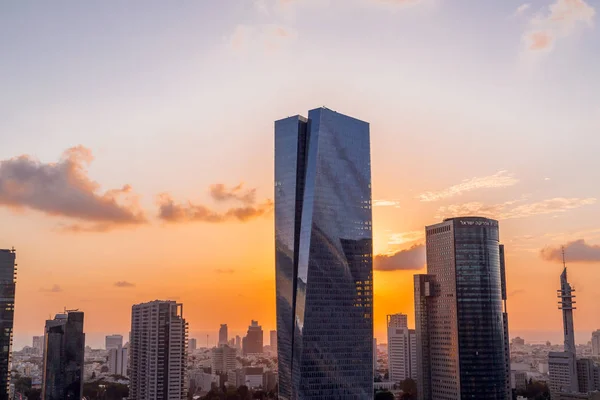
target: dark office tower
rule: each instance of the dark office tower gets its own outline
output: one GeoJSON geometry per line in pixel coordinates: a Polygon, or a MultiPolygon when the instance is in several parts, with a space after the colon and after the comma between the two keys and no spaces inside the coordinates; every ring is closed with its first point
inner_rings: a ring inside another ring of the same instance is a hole
{"type": "Polygon", "coordinates": [[[181,400],[186,398],[187,394],[186,373],[187,351],[187,324],[183,316],[183,305],[174,301],[156,301],[134,305],[132,309],[132,322],[129,347],[130,357],[130,371],[129,400],[181,400]]]}
{"type": "Polygon", "coordinates": [[[262,328],[257,321],[252,320],[247,332],[247,335],[243,338],[242,343],[243,353],[244,355],[253,354],[263,354],[263,332],[262,328]]]}
{"type": "Polygon", "coordinates": [[[14,249],[8,250],[0,249],[0,333],[0,400],[8,399],[10,383],[10,372],[9,367],[11,360],[11,353],[13,330],[16,280],[16,266],[15,262],[16,254],[14,249]]]}
{"type": "Polygon", "coordinates": [[[324,108],[309,111],[308,118],[297,116],[275,121],[275,199],[276,289],[279,375],[279,397],[283,400],[361,400],[373,398],[373,355],[372,226],[369,124],[324,108]]]}
{"type": "Polygon", "coordinates": [[[80,400],[83,395],[84,363],[85,335],[83,330],[84,322],[84,313],[79,311],[67,311],[63,314],[57,314],[53,320],[47,320],[45,328],[45,347],[43,371],[43,379],[42,400],[80,400]]]}
{"type": "Polygon", "coordinates": [[[219,334],[219,340],[218,345],[228,345],[228,325],[226,324],[222,324],[220,325],[219,334]]]}
{"type": "Polygon", "coordinates": [[[417,370],[418,394],[420,400],[505,400],[512,397],[508,387],[509,356],[508,351],[508,318],[506,312],[506,288],[504,268],[504,249],[499,243],[498,222],[487,218],[471,217],[445,219],[442,223],[426,227],[427,275],[415,275],[415,305],[417,340],[417,370]]]}

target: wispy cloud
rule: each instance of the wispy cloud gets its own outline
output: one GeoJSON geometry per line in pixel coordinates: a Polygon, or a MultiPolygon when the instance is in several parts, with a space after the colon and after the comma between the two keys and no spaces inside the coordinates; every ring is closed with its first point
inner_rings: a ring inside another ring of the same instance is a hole
{"type": "Polygon", "coordinates": [[[52,287],[48,288],[42,288],[41,287],[40,292],[51,293],[57,293],[62,292],[62,289],[58,284],[54,284],[52,287]]]}
{"type": "Polygon", "coordinates": [[[115,282],[114,285],[115,287],[124,288],[131,288],[136,286],[135,284],[127,281],[117,281],[119,282],[115,282]]]}
{"type": "Polygon", "coordinates": [[[538,215],[561,213],[584,206],[595,204],[598,200],[595,198],[553,198],[536,202],[521,204],[521,200],[509,201],[504,203],[494,204],[486,204],[479,202],[473,202],[439,207],[436,218],[440,219],[445,218],[471,215],[475,215],[500,219],[508,219],[523,218],[538,215]]]}
{"type": "Polygon", "coordinates": [[[209,189],[211,197],[216,201],[223,202],[232,200],[235,201],[239,201],[245,204],[253,204],[256,200],[256,188],[244,189],[244,185],[245,184],[241,183],[236,186],[229,188],[223,184],[220,183],[211,185],[209,189]]]}
{"type": "Polygon", "coordinates": [[[399,245],[423,239],[425,235],[423,230],[421,231],[414,231],[395,233],[390,234],[388,242],[388,245],[399,245]]]}
{"type": "Polygon", "coordinates": [[[593,27],[596,10],[584,0],[557,0],[546,9],[532,18],[523,39],[527,49],[532,52],[551,51],[554,47],[555,42],[559,39],[567,37],[574,33],[581,26],[593,27]]]}
{"type": "Polygon", "coordinates": [[[426,258],[425,255],[425,244],[419,244],[411,247],[411,248],[388,255],[377,255],[374,259],[374,269],[380,271],[412,270],[421,270],[425,265],[426,258]]]}
{"type": "Polygon", "coordinates": [[[521,16],[525,14],[531,7],[531,4],[529,3],[525,3],[516,8],[515,15],[516,16],[521,16]]]}
{"type": "Polygon", "coordinates": [[[244,190],[242,184],[228,189],[224,184],[215,184],[210,187],[210,195],[216,202],[221,203],[229,201],[235,201],[242,204],[239,206],[231,207],[223,211],[218,210],[202,204],[195,204],[190,201],[183,203],[177,203],[169,194],[165,193],[159,195],[158,200],[159,212],[158,216],[161,220],[172,223],[181,222],[199,222],[220,223],[230,221],[236,221],[245,222],[270,213],[273,208],[273,201],[268,199],[259,204],[256,200],[255,189],[244,190]]]}
{"type": "Polygon", "coordinates": [[[461,195],[464,193],[480,189],[495,188],[502,188],[512,186],[520,181],[512,174],[504,170],[502,170],[492,175],[481,177],[476,177],[464,180],[460,183],[438,191],[428,191],[418,196],[421,201],[428,202],[437,201],[461,195]]]}
{"type": "MultiPolygon", "coordinates": [[[[586,243],[584,239],[580,239],[568,243],[564,245],[565,257],[568,262],[600,262],[600,245],[591,245],[586,243]]],[[[540,256],[547,261],[562,262],[562,246],[556,246],[550,247],[543,248],[540,252],[540,256]]]]}
{"type": "Polygon", "coordinates": [[[62,216],[92,224],[86,228],[93,231],[96,225],[106,231],[118,226],[143,224],[147,222],[144,214],[138,206],[137,197],[133,193],[130,185],[100,193],[100,185],[89,178],[86,167],[93,161],[92,151],[82,146],[67,149],[57,163],[43,163],[27,155],[0,161],[0,205],[11,208],[36,210],[51,216],[62,216]]]}
{"type": "Polygon", "coordinates": [[[378,200],[373,200],[373,206],[376,207],[391,207],[400,208],[400,204],[398,201],[392,200],[385,200],[382,199],[378,200]]]}

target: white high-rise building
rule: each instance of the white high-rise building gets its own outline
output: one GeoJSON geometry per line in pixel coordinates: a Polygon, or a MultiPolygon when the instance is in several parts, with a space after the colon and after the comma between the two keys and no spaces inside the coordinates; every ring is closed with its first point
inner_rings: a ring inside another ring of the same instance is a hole
{"type": "Polygon", "coordinates": [[[128,377],[127,370],[127,364],[128,360],[127,356],[128,352],[127,348],[118,347],[120,348],[112,348],[109,350],[108,361],[109,373],[112,375],[119,375],[124,377],[128,377]]]}
{"type": "Polygon", "coordinates": [[[187,324],[183,316],[183,305],[174,301],[156,301],[134,305],[132,311],[131,341],[129,346],[130,356],[130,400],[180,400],[186,398],[187,392],[186,375],[187,349],[187,324]]]}
{"type": "Polygon", "coordinates": [[[592,341],[591,339],[592,345],[592,355],[596,356],[600,356],[600,330],[595,330],[597,331],[592,332],[592,341]]]}
{"type": "Polygon", "coordinates": [[[402,314],[387,315],[388,351],[388,361],[389,377],[390,381],[399,383],[408,378],[416,379],[417,375],[416,342],[416,335],[415,330],[408,329],[407,320],[407,315],[402,314]]]}
{"type": "Polygon", "coordinates": [[[211,362],[212,360],[212,374],[226,373],[231,370],[236,370],[236,350],[228,345],[221,345],[221,346],[213,348],[212,353],[211,362]]]}

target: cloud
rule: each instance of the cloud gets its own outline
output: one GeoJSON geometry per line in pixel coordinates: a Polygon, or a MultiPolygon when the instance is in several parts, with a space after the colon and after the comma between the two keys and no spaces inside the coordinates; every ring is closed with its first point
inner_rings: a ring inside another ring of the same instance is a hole
{"type": "Polygon", "coordinates": [[[531,4],[529,3],[524,3],[517,8],[515,12],[515,16],[521,16],[525,14],[525,12],[531,8],[531,4]]]}
{"type": "Polygon", "coordinates": [[[502,219],[519,218],[560,212],[564,212],[587,205],[595,204],[597,200],[594,198],[554,198],[552,199],[548,199],[538,202],[520,205],[502,214],[502,219]]]}
{"type": "Polygon", "coordinates": [[[424,230],[417,231],[411,231],[407,232],[393,233],[389,236],[388,245],[399,245],[423,239],[425,235],[424,230]]]}
{"type": "Polygon", "coordinates": [[[539,31],[535,32],[531,32],[528,37],[528,49],[536,51],[541,50],[548,50],[552,48],[554,42],[554,38],[550,32],[544,31],[539,31]]]}
{"type": "Polygon", "coordinates": [[[219,274],[231,274],[235,273],[235,270],[233,269],[222,269],[218,268],[220,269],[215,269],[215,272],[219,274]]]}
{"type": "Polygon", "coordinates": [[[374,259],[374,269],[380,271],[412,270],[421,270],[425,265],[426,260],[425,251],[425,244],[419,244],[390,255],[377,255],[374,259]]]}
{"type": "Polygon", "coordinates": [[[391,207],[400,208],[400,204],[398,201],[390,200],[373,200],[373,206],[376,207],[391,207]]]}
{"type": "Polygon", "coordinates": [[[473,202],[439,207],[436,218],[440,219],[452,217],[475,215],[479,216],[495,218],[500,220],[522,218],[538,215],[561,213],[587,205],[596,204],[597,198],[553,198],[531,203],[521,204],[522,200],[516,200],[503,203],[487,205],[480,202],[473,202]]]}
{"type": "Polygon", "coordinates": [[[502,170],[493,175],[482,177],[476,177],[464,180],[460,183],[439,191],[428,191],[418,196],[421,201],[426,202],[436,201],[461,195],[464,193],[479,189],[492,188],[500,188],[512,186],[519,182],[512,174],[502,170]]]}
{"type": "Polygon", "coordinates": [[[62,292],[62,288],[59,285],[55,284],[50,288],[42,288],[41,287],[40,292],[53,293],[57,293],[62,292]]]}
{"type": "Polygon", "coordinates": [[[245,204],[254,204],[256,197],[256,189],[250,189],[244,190],[243,188],[244,184],[242,183],[236,186],[231,188],[227,188],[224,184],[218,183],[210,186],[210,194],[213,199],[220,202],[223,202],[231,200],[236,200],[241,202],[245,204]]]}
{"type": "Polygon", "coordinates": [[[168,193],[164,193],[158,196],[158,200],[159,212],[158,217],[164,221],[172,223],[183,222],[197,222],[220,223],[231,221],[235,221],[246,222],[261,216],[269,214],[273,208],[273,201],[269,199],[257,204],[255,196],[256,189],[243,190],[241,184],[230,189],[221,184],[216,184],[210,186],[210,194],[213,199],[218,202],[235,201],[243,204],[241,206],[233,207],[223,211],[217,210],[202,204],[195,204],[190,201],[183,203],[177,203],[168,193]]]}
{"type": "MultiPolygon", "coordinates": [[[[568,243],[564,245],[565,257],[568,262],[590,262],[588,263],[596,262],[600,262],[600,245],[591,245],[586,243],[584,239],[580,239],[568,243]]],[[[562,262],[562,246],[556,246],[554,247],[548,247],[544,248],[540,251],[540,255],[544,260],[558,262],[562,262]]]]}
{"type": "Polygon", "coordinates": [[[119,282],[115,282],[114,285],[115,287],[124,288],[129,288],[137,286],[133,283],[126,281],[117,281],[119,282]]]}
{"type": "Polygon", "coordinates": [[[523,38],[527,50],[534,52],[547,51],[551,51],[557,39],[568,37],[576,31],[579,26],[583,26],[592,27],[596,13],[595,9],[583,0],[556,0],[545,12],[537,14],[530,21],[528,29],[523,38]]]}
{"type": "Polygon", "coordinates": [[[43,163],[27,155],[0,161],[0,206],[16,209],[28,209],[40,211],[48,215],[66,217],[102,226],[104,231],[119,225],[132,225],[147,223],[143,212],[138,208],[137,197],[132,192],[131,186],[127,185],[101,193],[99,184],[89,179],[86,167],[94,160],[91,151],[83,146],[78,146],[66,150],[59,161],[55,163],[43,163]]]}

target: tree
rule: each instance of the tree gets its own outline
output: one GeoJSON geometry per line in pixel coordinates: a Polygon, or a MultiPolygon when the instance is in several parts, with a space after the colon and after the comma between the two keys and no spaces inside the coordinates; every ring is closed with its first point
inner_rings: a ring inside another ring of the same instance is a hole
{"type": "Polygon", "coordinates": [[[403,393],[401,399],[404,400],[416,400],[417,396],[417,387],[416,383],[413,379],[409,378],[408,378],[401,382],[400,387],[403,393]]]}
{"type": "Polygon", "coordinates": [[[385,391],[381,391],[376,393],[374,400],[395,400],[394,394],[386,390],[385,391]]]}
{"type": "Polygon", "coordinates": [[[30,377],[19,377],[15,379],[13,379],[15,386],[15,391],[22,394],[26,394],[31,388],[32,384],[32,381],[30,377]]]}
{"type": "Polygon", "coordinates": [[[245,385],[241,385],[237,390],[238,395],[239,395],[242,400],[247,400],[249,396],[249,390],[247,386],[245,385]]]}
{"type": "Polygon", "coordinates": [[[28,400],[41,400],[41,389],[30,389],[26,394],[28,400]]]}
{"type": "Polygon", "coordinates": [[[543,382],[533,381],[527,385],[527,388],[525,392],[525,395],[528,399],[541,400],[549,399],[550,397],[548,386],[543,382]]]}

